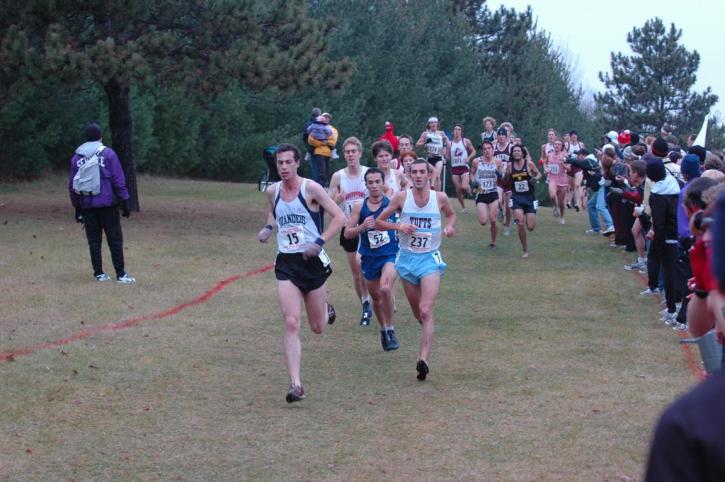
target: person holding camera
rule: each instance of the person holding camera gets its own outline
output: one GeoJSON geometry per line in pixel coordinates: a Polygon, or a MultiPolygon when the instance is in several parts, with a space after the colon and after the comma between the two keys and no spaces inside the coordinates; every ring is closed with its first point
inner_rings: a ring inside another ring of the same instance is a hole
{"type": "Polygon", "coordinates": [[[131,215],[127,203],[129,196],[125,182],[125,176],[116,153],[110,148],[104,146],[102,142],[103,130],[97,123],[91,123],[85,127],[86,142],[78,147],[70,162],[69,190],[71,202],[75,209],[75,221],[84,225],[90,253],[95,279],[101,283],[111,279],[104,271],[102,265],[102,234],[105,233],[116,275],[116,281],[123,284],[134,284],[136,279],[126,274],[123,250],[123,238],[119,214],[119,206],[122,216],[127,218],[131,215]]]}

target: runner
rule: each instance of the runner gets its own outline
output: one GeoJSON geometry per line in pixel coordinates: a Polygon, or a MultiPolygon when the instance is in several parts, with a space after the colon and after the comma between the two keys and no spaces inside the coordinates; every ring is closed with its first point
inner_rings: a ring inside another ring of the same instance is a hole
{"type": "Polygon", "coordinates": [[[476,151],[469,139],[463,137],[463,128],[462,124],[454,124],[453,137],[445,151],[446,158],[450,160],[451,166],[452,181],[455,187],[457,198],[461,206],[461,213],[466,213],[463,191],[466,191],[470,197],[472,194],[470,186],[469,169],[470,160],[475,156],[476,151]]]}
{"type": "Polygon", "coordinates": [[[385,194],[390,197],[403,189],[407,186],[407,180],[402,171],[392,168],[391,164],[393,155],[393,150],[391,144],[385,140],[374,142],[371,148],[372,154],[379,170],[383,172],[387,189],[385,194]]]}
{"type": "Polygon", "coordinates": [[[515,145],[512,150],[512,162],[508,165],[506,177],[510,179],[513,189],[510,203],[518,226],[518,232],[523,251],[522,258],[529,257],[526,229],[533,231],[535,227],[537,203],[534,194],[533,182],[541,180],[541,174],[532,161],[526,160],[528,153],[522,145],[515,145]]]}
{"type": "Polygon", "coordinates": [[[286,397],[288,403],[303,400],[305,396],[300,376],[301,353],[300,330],[302,305],[305,305],[309,325],[314,333],[321,334],[328,323],[332,324],[335,320],[335,310],[327,301],[325,282],[332,271],[329,258],[321,247],[340,230],[344,222],[344,214],[320,185],[313,181],[300,177],[297,173],[300,163],[300,153],[296,146],[289,144],[280,144],[275,154],[278,172],[281,180],[266,190],[269,204],[268,223],[258,234],[259,241],[265,243],[273,235],[273,224],[277,226],[277,237],[278,253],[275,261],[278,301],[285,322],[284,343],[285,357],[291,385],[286,397]],[[327,228],[321,232],[323,208],[332,218],[327,228]]]}
{"type": "Polygon", "coordinates": [[[492,143],[488,141],[484,141],[482,145],[483,156],[475,159],[472,166],[471,175],[474,180],[474,184],[476,188],[476,198],[475,200],[479,223],[484,227],[489,221],[491,224],[491,241],[489,245],[490,248],[495,248],[496,244],[497,226],[496,222],[500,203],[498,191],[496,185],[497,181],[501,176],[503,165],[501,161],[493,159],[493,147],[492,143]]]}
{"type": "Polygon", "coordinates": [[[555,217],[560,217],[560,224],[565,224],[565,200],[569,184],[567,176],[569,165],[565,163],[566,155],[563,149],[563,141],[557,138],[554,142],[554,150],[549,152],[544,167],[547,177],[549,197],[552,203],[555,217]]]}
{"type": "Polygon", "coordinates": [[[406,180],[408,186],[412,186],[412,179],[410,170],[413,162],[418,158],[414,151],[401,151],[400,158],[402,165],[403,175],[405,176],[406,180]]]}
{"type": "Polygon", "coordinates": [[[549,154],[554,151],[554,143],[557,138],[557,132],[553,128],[549,128],[547,132],[547,142],[541,146],[541,152],[540,159],[542,164],[546,162],[549,154]]]}
{"type": "Polygon", "coordinates": [[[413,142],[413,138],[406,134],[402,134],[399,138],[398,146],[399,150],[398,156],[391,164],[394,169],[402,170],[403,168],[400,158],[403,152],[408,151],[414,151],[413,142]]]}
{"type": "MultiPolygon", "coordinates": [[[[361,202],[367,196],[367,192],[364,181],[364,174],[368,167],[359,165],[362,154],[362,143],[355,137],[348,137],[343,144],[343,154],[348,167],[337,171],[333,174],[330,184],[330,195],[335,202],[342,205],[343,211],[346,219],[348,218],[354,205],[361,202]]],[[[344,227],[340,235],[340,244],[345,252],[351,270],[354,288],[362,303],[362,312],[359,324],[366,327],[370,324],[372,316],[372,308],[369,294],[361,271],[359,254],[357,253],[358,241],[356,237],[349,239],[344,237],[344,227]]]]}
{"type": "Polygon", "coordinates": [[[422,132],[416,144],[416,147],[425,146],[426,155],[427,161],[434,167],[434,174],[432,182],[433,189],[437,191],[441,191],[441,175],[444,167],[445,161],[443,157],[443,152],[448,143],[448,139],[445,133],[439,129],[439,123],[437,117],[429,117],[426,130],[422,132]]]}
{"type": "MultiPolygon", "coordinates": [[[[366,281],[367,288],[372,298],[373,308],[380,326],[381,342],[384,351],[397,350],[399,345],[394,327],[394,289],[393,284],[397,276],[394,264],[398,249],[397,231],[393,230],[381,231],[375,230],[375,219],[389,204],[389,199],[382,194],[385,183],[385,176],[381,170],[373,167],[367,170],[364,177],[369,196],[361,203],[355,205],[348,219],[344,235],[349,239],[359,235],[359,250],[363,275],[366,281]]],[[[396,217],[394,212],[388,221],[395,223],[396,217]]]]}
{"type": "Polygon", "coordinates": [[[456,215],[445,193],[432,191],[430,187],[430,179],[433,168],[420,159],[413,162],[411,169],[413,180],[413,187],[394,196],[389,204],[377,218],[375,224],[375,230],[396,230],[400,232],[400,249],[396,262],[396,269],[403,282],[405,293],[415,317],[422,324],[419,359],[416,366],[418,380],[425,380],[429,372],[428,359],[432,343],[434,331],[433,307],[437,297],[440,285],[440,278],[446,267],[438,250],[441,240],[441,234],[447,237],[454,236],[456,215]],[[386,220],[395,212],[401,212],[401,223],[392,223],[386,220]],[[446,225],[442,227],[441,212],[446,216],[446,225]]]}
{"type": "MultiPolygon", "coordinates": [[[[493,158],[501,162],[504,169],[506,168],[510,159],[511,149],[513,145],[509,140],[510,131],[505,127],[500,127],[497,132],[497,141],[494,146],[493,158]]],[[[505,206],[498,218],[504,222],[504,235],[508,236],[510,232],[510,225],[512,217],[512,212],[509,206],[509,201],[511,197],[511,187],[505,179],[500,178],[498,182],[498,187],[499,199],[501,199],[505,206]]]]}
{"type": "Polygon", "coordinates": [[[481,141],[483,142],[488,141],[492,144],[496,139],[496,134],[495,130],[496,120],[489,116],[482,118],[484,128],[484,132],[481,133],[481,141]]]}
{"type": "MultiPolygon", "coordinates": [[[[569,194],[567,197],[567,207],[574,207],[577,212],[581,209],[586,209],[586,190],[582,187],[583,171],[578,167],[570,164],[570,168],[567,173],[569,182],[569,194]]],[[[585,148],[584,143],[579,141],[577,132],[573,130],[569,132],[570,139],[567,150],[567,157],[571,158],[576,156],[579,151],[585,148]]]]}

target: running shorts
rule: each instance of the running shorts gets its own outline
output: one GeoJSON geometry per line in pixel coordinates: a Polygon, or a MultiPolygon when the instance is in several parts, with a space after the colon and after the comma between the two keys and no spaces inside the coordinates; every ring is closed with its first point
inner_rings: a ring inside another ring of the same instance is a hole
{"type": "Polygon", "coordinates": [[[401,279],[414,285],[418,285],[423,277],[436,273],[438,273],[443,276],[447,266],[443,261],[439,251],[435,251],[424,253],[415,253],[401,249],[397,256],[395,264],[396,269],[401,279]]]}
{"type": "Polygon", "coordinates": [[[373,281],[379,279],[381,276],[383,268],[386,263],[395,263],[396,258],[396,254],[392,254],[385,256],[361,256],[361,268],[364,278],[369,281],[373,281]]]}
{"type": "Polygon", "coordinates": [[[522,197],[512,196],[510,203],[511,210],[522,210],[526,214],[536,214],[535,200],[532,195],[532,197],[522,197]]]}
{"type": "Polygon", "coordinates": [[[356,252],[358,248],[359,242],[359,237],[355,237],[351,239],[345,239],[344,234],[345,228],[343,227],[340,233],[340,246],[342,246],[345,252],[350,253],[356,252]]]}
{"type": "Polygon", "coordinates": [[[499,192],[495,191],[490,193],[480,193],[476,195],[475,201],[477,204],[480,203],[490,204],[499,199],[498,193],[499,192]]]}
{"type": "Polygon", "coordinates": [[[282,281],[290,280],[304,295],[319,288],[323,285],[332,272],[330,261],[323,249],[320,256],[304,259],[302,253],[278,253],[275,262],[275,275],[277,280],[282,281]],[[327,262],[322,262],[324,258],[327,262]]]}
{"type": "Polygon", "coordinates": [[[467,166],[455,166],[451,168],[451,171],[452,175],[463,175],[469,172],[469,167],[467,166]]]}

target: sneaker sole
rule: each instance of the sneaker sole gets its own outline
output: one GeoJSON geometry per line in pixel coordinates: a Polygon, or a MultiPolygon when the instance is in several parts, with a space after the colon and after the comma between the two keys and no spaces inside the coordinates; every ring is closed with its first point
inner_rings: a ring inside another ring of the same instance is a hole
{"type": "Polygon", "coordinates": [[[419,360],[416,366],[416,369],[418,373],[416,378],[420,381],[422,381],[426,380],[427,374],[429,373],[429,369],[427,365],[424,361],[420,360],[419,360]]]}

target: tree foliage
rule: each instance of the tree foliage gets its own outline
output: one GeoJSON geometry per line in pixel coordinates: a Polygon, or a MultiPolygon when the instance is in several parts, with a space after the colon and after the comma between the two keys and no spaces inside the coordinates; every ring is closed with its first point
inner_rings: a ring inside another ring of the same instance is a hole
{"type": "Polygon", "coordinates": [[[611,53],[611,73],[599,73],[600,80],[605,84],[607,91],[596,95],[595,99],[605,122],[617,127],[633,129],[642,132],[658,132],[661,125],[667,123],[674,125],[679,133],[684,136],[699,129],[704,117],[718,100],[709,87],[702,93],[692,92],[700,59],[698,51],[689,51],[679,43],[682,33],[673,23],[668,30],[658,17],[646,21],[642,28],[635,27],[626,37],[633,54],[611,53]]]}

